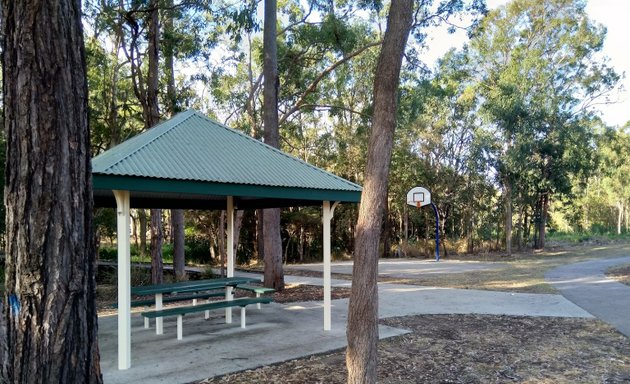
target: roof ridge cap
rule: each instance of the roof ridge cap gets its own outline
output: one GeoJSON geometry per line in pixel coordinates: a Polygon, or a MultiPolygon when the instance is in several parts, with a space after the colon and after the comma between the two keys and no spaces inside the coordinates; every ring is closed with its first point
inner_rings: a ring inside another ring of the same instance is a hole
{"type": "MultiPolygon", "coordinates": [[[[131,157],[150,144],[154,142],[166,134],[171,131],[195,114],[194,110],[193,113],[186,117],[182,120],[173,125],[172,127],[157,135],[153,138],[142,145],[116,161],[104,169],[108,170],[117,165],[123,161],[131,157]]],[[[139,134],[142,134],[150,131],[158,127],[169,120],[165,120],[160,122],[147,130],[139,134]]],[[[186,111],[177,115],[183,115],[190,111],[186,111]]]]}

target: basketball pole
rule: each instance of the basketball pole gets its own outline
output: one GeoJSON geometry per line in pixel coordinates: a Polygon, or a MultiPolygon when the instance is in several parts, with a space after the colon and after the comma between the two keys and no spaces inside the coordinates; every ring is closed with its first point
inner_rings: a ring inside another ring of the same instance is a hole
{"type": "Polygon", "coordinates": [[[415,206],[419,209],[425,205],[431,204],[432,207],[435,214],[435,219],[436,225],[435,229],[436,249],[436,256],[435,260],[436,262],[440,261],[439,250],[439,216],[437,207],[432,200],[430,191],[423,187],[415,187],[408,191],[407,196],[407,205],[415,206]]]}
{"type": "Polygon", "coordinates": [[[435,230],[436,248],[436,257],[435,261],[437,262],[440,261],[439,250],[439,216],[438,211],[436,205],[432,202],[430,203],[433,209],[435,214],[436,226],[435,230]]]}

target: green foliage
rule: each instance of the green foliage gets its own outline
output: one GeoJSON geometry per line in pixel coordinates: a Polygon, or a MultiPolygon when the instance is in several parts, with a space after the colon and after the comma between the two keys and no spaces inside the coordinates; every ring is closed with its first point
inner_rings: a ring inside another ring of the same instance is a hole
{"type": "Polygon", "coordinates": [[[210,243],[208,239],[204,237],[200,236],[194,236],[192,237],[186,236],[185,241],[185,255],[187,263],[204,264],[212,264],[212,261],[210,257],[210,243]]]}
{"type": "Polygon", "coordinates": [[[116,210],[112,208],[99,208],[94,210],[94,227],[95,225],[97,239],[102,240],[106,240],[110,243],[114,243],[115,239],[117,227],[117,221],[116,210]]]}
{"type": "MultiPolygon", "coordinates": [[[[458,12],[484,13],[481,1],[425,1],[417,8],[415,39],[410,43],[401,80],[396,133],[391,165],[384,254],[400,249],[407,255],[417,255],[434,237],[431,209],[415,209],[404,204],[407,190],[419,184],[431,190],[442,221],[441,234],[455,250],[495,249],[503,235],[505,197],[500,192],[507,182],[512,184],[515,237],[522,246],[531,244],[536,223],[541,223],[541,196],[552,196],[549,226],[552,238],[572,229],[575,233],[615,233],[620,225],[618,212],[627,211],[630,168],[628,130],[605,129],[588,107],[613,86],[619,77],[597,55],[604,41],[605,30],[587,18],[583,1],[551,0],[515,0],[485,16],[472,31],[470,43],[463,50],[448,52],[431,72],[421,61],[423,45],[428,44],[424,28],[458,12]]],[[[369,0],[328,2],[287,0],[278,2],[279,106],[282,149],[301,159],[362,185],[372,111],[373,79],[385,14],[383,2],[369,0]]],[[[223,2],[189,1],[159,14],[165,22],[160,48],[163,55],[173,55],[176,62],[176,110],[195,107],[258,139],[263,135],[261,77],[263,57],[258,2],[223,2]]],[[[111,0],[86,2],[89,105],[94,154],[138,133],[143,128],[141,107],[137,101],[129,63],[123,48],[133,34],[131,19],[144,29],[144,2],[121,2],[111,0]]],[[[296,208],[282,210],[283,253],[288,261],[311,261],[321,257],[321,208],[296,208]]],[[[186,261],[205,265],[219,259],[220,212],[187,212],[186,261]]],[[[340,257],[352,254],[357,211],[355,204],[337,206],[333,223],[332,253],[340,257]]],[[[236,255],[239,263],[254,262],[258,256],[257,215],[252,210],[244,213],[236,255]]],[[[113,242],[116,228],[114,210],[98,210],[94,219],[100,240],[113,242]]],[[[136,58],[139,70],[146,71],[146,38],[140,33],[136,58]]],[[[160,72],[160,104],[171,105],[165,90],[169,73],[163,63],[160,72]]],[[[116,260],[113,250],[100,249],[101,259],[116,260]]],[[[172,259],[172,245],[164,244],[164,260],[172,259]]],[[[626,212],[619,229],[624,234],[629,228],[626,212]]],[[[136,248],[132,246],[133,260],[141,260],[136,248]]]]}
{"type": "Polygon", "coordinates": [[[104,246],[101,245],[98,250],[98,256],[99,260],[104,261],[117,261],[117,253],[118,251],[116,247],[112,247],[104,246]]]}

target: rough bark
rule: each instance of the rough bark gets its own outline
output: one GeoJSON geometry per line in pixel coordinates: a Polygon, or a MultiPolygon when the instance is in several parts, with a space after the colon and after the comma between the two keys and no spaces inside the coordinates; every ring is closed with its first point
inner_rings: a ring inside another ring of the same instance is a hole
{"type": "MultiPolygon", "coordinates": [[[[173,15],[171,11],[165,11],[163,24],[165,33],[163,41],[164,61],[164,67],[166,72],[167,82],[167,106],[168,114],[172,117],[179,112],[175,82],[174,61],[174,46],[175,42],[172,37],[174,28],[173,23],[173,15]]],[[[176,280],[181,281],[186,279],[185,266],[185,254],[184,250],[185,238],[184,211],[180,209],[171,209],[173,253],[173,266],[176,280]]],[[[171,9],[173,6],[173,0],[166,0],[164,4],[166,9],[171,9]]]]}
{"type": "Polygon", "coordinates": [[[184,214],[183,210],[171,210],[172,217],[173,233],[173,266],[176,280],[181,281],[186,279],[184,250],[184,239],[185,235],[184,230],[185,229],[184,222],[184,214]]]}
{"type": "Polygon", "coordinates": [[[148,218],[145,209],[139,209],[138,214],[140,238],[140,254],[142,257],[146,255],[147,245],[147,230],[148,218]]]}
{"type": "Polygon", "coordinates": [[[163,281],[163,270],[162,251],[163,235],[161,215],[161,209],[151,209],[151,251],[152,255],[151,262],[151,268],[152,284],[161,284],[163,281]]]}
{"type": "Polygon", "coordinates": [[[2,316],[3,341],[0,348],[0,383],[102,383],[99,359],[95,297],[96,248],[93,230],[90,154],[87,103],[87,87],[80,0],[26,1],[2,0],[2,39],[4,125],[7,143],[5,200],[6,208],[6,290],[2,299],[5,304],[2,316]]]}
{"type": "MultiPolygon", "coordinates": [[[[150,11],[148,15],[148,48],[147,52],[148,60],[148,68],[146,94],[146,101],[144,110],[145,128],[150,129],[159,122],[160,117],[158,103],[158,86],[159,74],[158,70],[159,50],[159,29],[158,0],[152,0],[150,4],[150,11]]],[[[154,284],[162,283],[163,276],[162,245],[163,241],[162,218],[161,209],[151,209],[151,250],[152,280],[154,284]]]]}
{"type": "Polygon", "coordinates": [[[227,217],[226,211],[222,211],[220,215],[219,225],[218,246],[220,256],[221,264],[221,277],[226,277],[227,261],[227,250],[226,241],[227,243],[226,234],[226,215],[227,217]]]}
{"type": "Polygon", "coordinates": [[[377,375],[378,303],[377,275],[378,263],[378,248],[383,215],[387,201],[387,183],[393,143],[393,136],[395,128],[398,89],[401,65],[406,43],[412,24],[413,0],[394,0],[391,4],[384,38],[377,66],[374,83],[374,112],[368,150],[364,184],[356,232],[352,287],[349,308],[347,334],[348,344],[346,356],[346,363],[348,371],[348,383],[357,384],[375,383],[377,375]]]}
{"type": "Polygon", "coordinates": [[[257,209],[256,212],[256,253],[257,257],[260,261],[264,261],[264,230],[263,223],[264,209],[257,209]]]}
{"type": "MultiPolygon", "coordinates": [[[[279,134],[278,103],[277,99],[279,83],[277,64],[277,43],[276,39],[277,33],[276,29],[277,21],[277,0],[265,0],[264,30],[263,34],[264,64],[263,68],[264,84],[263,96],[264,100],[263,112],[264,130],[264,143],[279,149],[279,134]]],[[[264,286],[280,290],[284,289],[284,278],[282,260],[282,247],[280,233],[280,209],[266,209],[263,214],[264,260],[264,286]]]]}

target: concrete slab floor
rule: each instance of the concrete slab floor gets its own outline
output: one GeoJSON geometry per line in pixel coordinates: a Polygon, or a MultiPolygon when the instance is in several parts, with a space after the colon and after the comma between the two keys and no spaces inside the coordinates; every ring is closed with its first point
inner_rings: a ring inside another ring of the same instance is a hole
{"type": "MultiPolygon", "coordinates": [[[[240,329],[240,309],[233,310],[233,324],[225,324],[222,310],[213,312],[210,319],[205,320],[203,313],[185,315],[183,323],[183,340],[178,341],[176,337],[176,317],[167,318],[164,322],[164,335],[155,335],[155,328],[144,329],[143,320],[138,314],[132,316],[132,367],[127,370],[117,370],[117,316],[99,318],[99,344],[101,355],[101,365],[105,383],[141,383],[145,384],[162,383],[186,383],[232,372],[243,370],[343,348],[346,344],[347,300],[334,300],[333,305],[332,331],[323,332],[323,307],[321,302],[293,303],[285,305],[274,303],[257,310],[254,305],[247,310],[247,329],[240,329]]],[[[408,331],[382,326],[379,331],[381,339],[403,334],[408,331]]]]}

